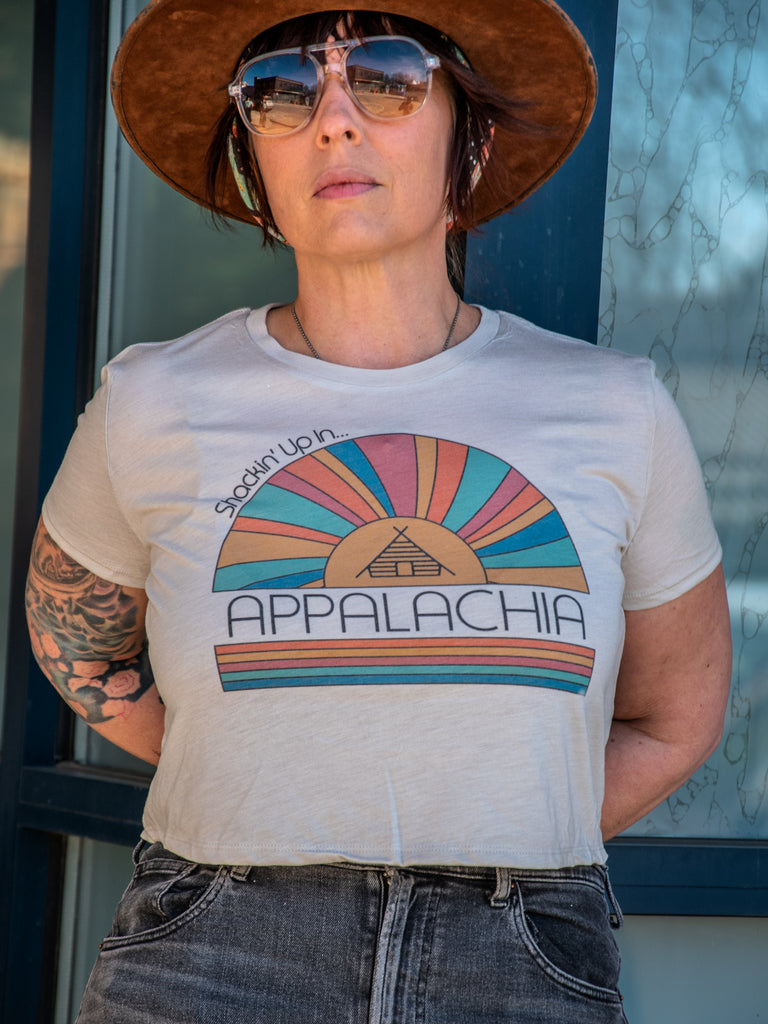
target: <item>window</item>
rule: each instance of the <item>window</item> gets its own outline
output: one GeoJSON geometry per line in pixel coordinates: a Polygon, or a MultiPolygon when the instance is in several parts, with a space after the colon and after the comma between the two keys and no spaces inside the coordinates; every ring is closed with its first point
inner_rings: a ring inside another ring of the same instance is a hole
{"type": "MultiPolygon", "coordinates": [[[[699,444],[725,551],[737,648],[736,688],[727,742],[688,787],[611,848],[613,871],[626,910],[636,914],[768,914],[764,843],[768,824],[765,757],[766,712],[760,694],[766,663],[766,415],[762,289],[766,235],[763,159],[748,119],[762,123],[768,29],[759,29],[752,0],[691,5],[687,22],[668,0],[619,0],[613,130],[608,149],[615,34],[611,0],[598,11],[588,0],[568,0],[564,6],[587,35],[601,71],[601,97],[589,134],[565,168],[524,207],[468,240],[466,298],[511,309],[552,328],[658,357],[699,444]]],[[[122,142],[105,106],[107,66],[122,31],[143,0],[59,0],[36,10],[30,240],[25,329],[26,346],[13,571],[0,567],[0,592],[11,590],[7,699],[2,768],[2,855],[9,886],[0,911],[0,944],[6,1019],[69,1020],[114,901],[126,882],[149,770],[74,723],[30,660],[19,608],[24,564],[40,498],[63,454],[76,415],[93,389],[96,368],[127,344],[174,337],[234,307],[288,299],[295,288],[290,258],[265,252],[248,228],[216,234],[199,210],[154,178],[122,142]]],[[[21,98],[30,76],[31,11],[0,0],[0,80],[21,98]]],[[[3,345],[12,335],[4,326],[20,313],[18,268],[2,273],[18,244],[0,232],[0,314],[4,319],[3,345]]],[[[24,140],[28,117],[20,107],[0,113],[0,204],[9,189],[23,189],[23,173],[7,172],[2,139],[24,140]]],[[[13,394],[19,371],[14,346],[1,354],[13,394]]],[[[4,439],[15,431],[11,398],[2,404],[4,439]]],[[[418,574],[421,564],[411,551],[401,571],[418,574]]],[[[13,466],[13,445],[5,444],[5,465],[13,466]]]]}

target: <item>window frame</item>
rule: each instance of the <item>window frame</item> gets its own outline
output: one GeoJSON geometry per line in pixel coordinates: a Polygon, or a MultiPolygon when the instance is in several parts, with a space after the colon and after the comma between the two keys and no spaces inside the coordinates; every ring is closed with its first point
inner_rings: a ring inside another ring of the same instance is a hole
{"type": "Polygon", "coordinates": [[[26,636],[23,596],[28,556],[41,502],[65,450],[77,413],[90,392],[98,273],[98,247],[107,53],[108,6],[95,0],[36,0],[34,12],[30,175],[17,476],[12,557],[5,710],[0,781],[0,863],[6,883],[6,899],[0,902],[0,967],[2,986],[0,1018],[11,1020],[51,1020],[54,1012],[56,962],[66,833],[74,834],[49,803],[41,819],[31,820],[24,796],[23,773],[49,769],[55,776],[72,746],[72,717],[34,663],[26,636]]]}

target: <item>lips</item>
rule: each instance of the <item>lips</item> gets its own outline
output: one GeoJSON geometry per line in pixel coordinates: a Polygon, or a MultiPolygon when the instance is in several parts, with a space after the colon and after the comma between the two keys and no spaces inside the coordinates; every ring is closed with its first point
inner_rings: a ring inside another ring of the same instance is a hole
{"type": "Polygon", "coordinates": [[[314,184],[313,191],[313,197],[323,199],[349,198],[363,194],[378,186],[378,182],[368,174],[349,169],[338,169],[323,173],[314,184]]]}

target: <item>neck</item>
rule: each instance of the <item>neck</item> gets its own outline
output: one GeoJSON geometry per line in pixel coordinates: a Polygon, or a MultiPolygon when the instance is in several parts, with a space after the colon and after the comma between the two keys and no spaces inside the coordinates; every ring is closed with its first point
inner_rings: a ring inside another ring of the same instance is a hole
{"type": "MultiPolygon", "coordinates": [[[[319,268],[304,266],[298,258],[299,287],[295,305],[302,327],[321,360],[351,366],[380,369],[409,365],[434,356],[442,350],[456,313],[457,297],[449,281],[444,263],[431,274],[423,266],[407,273],[400,262],[390,269],[378,263],[374,266],[361,263],[341,268],[328,263],[319,268]]],[[[274,338],[286,348],[313,357],[294,320],[289,305],[270,311],[267,327],[274,338]]],[[[451,337],[451,346],[460,343],[476,328],[480,312],[463,304],[451,337]]]]}

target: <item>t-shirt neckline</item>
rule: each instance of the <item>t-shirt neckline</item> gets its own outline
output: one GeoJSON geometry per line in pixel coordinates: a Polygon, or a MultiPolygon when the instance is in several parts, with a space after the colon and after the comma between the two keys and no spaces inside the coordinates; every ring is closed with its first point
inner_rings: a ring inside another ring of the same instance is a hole
{"type": "Polygon", "coordinates": [[[474,332],[462,342],[423,361],[406,366],[389,369],[372,369],[346,366],[316,359],[309,354],[305,355],[284,349],[269,333],[266,326],[267,313],[278,303],[250,310],[247,315],[245,325],[250,339],[265,356],[279,363],[305,379],[373,387],[392,387],[427,380],[447,372],[474,356],[490,342],[498,332],[499,317],[496,312],[477,305],[481,315],[480,323],[474,332]]]}

